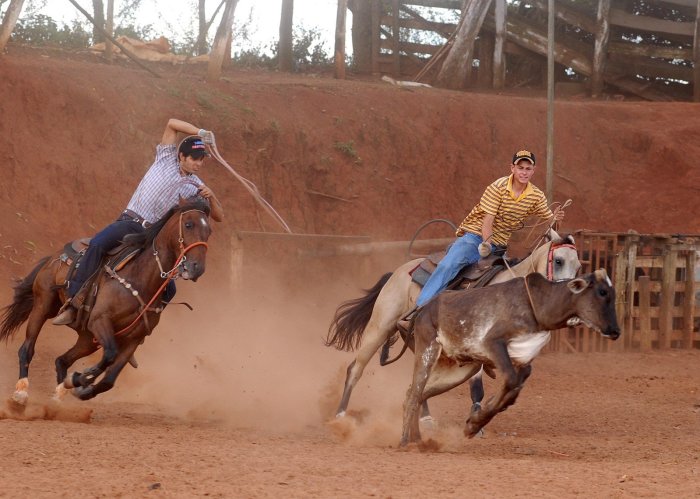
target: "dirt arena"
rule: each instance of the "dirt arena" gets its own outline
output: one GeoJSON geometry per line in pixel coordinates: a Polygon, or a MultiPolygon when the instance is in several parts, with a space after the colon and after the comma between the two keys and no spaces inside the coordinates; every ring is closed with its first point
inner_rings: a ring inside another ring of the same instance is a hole
{"type": "MultiPolygon", "coordinates": [[[[224,203],[228,219],[213,230],[207,273],[196,283],[180,283],[178,297],[196,308],[170,307],[153,335],[138,350],[139,369],[125,368],[114,389],[86,403],[69,398],[59,406],[49,400],[55,386],[53,360],[73,343],[74,332],[46,324],[30,372],[30,404],[22,414],[0,405],[0,447],[3,451],[0,497],[367,497],[692,497],[700,495],[700,351],[540,356],[517,403],[488,424],[484,438],[466,439],[461,433],[470,403],[464,386],[431,401],[438,426],[424,429],[425,446],[398,450],[402,401],[410,379],[410,359],[385,368],[372,361],[352,396],[350,417],[333,420],[350,355],[323,347],[322,341],[335,308],[402,261],[396,258],[328,260],[322,270],[302,259],[258,263],[263,269],[235,281],[231,271],[231,243],[235,230],[277,230],[227,172],[211,163],[202,176],[224,203]]],[[[215,130],[222,154],[259,188],[298,233],[371,236],[377,240],[407,240],[424,220],[440,216],[459,221],[488,181],[499,175],[511,149],[530,144],[544,158],[544,136],[530,124],[544,116],[543,100],[533,97],[398,90],[373,81],[336,82],[323,75],[292,76],[233,70],[221,83],[210,87],[202,78],[205,69],[158,68],[166,77],[157,80],[130,67],[103,65],[85,56],[14,48],[0,62],[0,157],[5,158],[0,235],[1,302],[10,301],[12,280],[29,272],[34,262],[70,238],[93,233],[117,216],[149,162],[167,117],[178,117],[215,130]]],[[[560,168],[555,197],[575,199],[566,219],[571,228],[698,234],[700,221],[684,213],[696,203],[700,174],[695,162],[700,155],[700,114],[694,104],[593,103],[580,100],[558,103],[560,168]]],[[[0,397],[9,396],[15,386],[21,332],[0,349],[0,397]]],[[[95,355],[78,363],[78,370],[96,362],[95,355]]],[[[487,395],[494,392],[498,379],[486,385],[487,395]]],[[[538,172],[535,183],[544,186],[544,172],[538,172]]],[[[425,236],[447,236],[436,229],[425,236]]]]}

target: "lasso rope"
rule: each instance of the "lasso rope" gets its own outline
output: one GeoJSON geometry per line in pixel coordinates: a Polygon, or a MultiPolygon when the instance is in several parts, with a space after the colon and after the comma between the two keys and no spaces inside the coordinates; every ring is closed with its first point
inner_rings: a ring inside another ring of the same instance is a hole
{"type": "Polygon", "coordinates": [[[283,227],[286,232],[291,234],[292,231],[284,220],[270,204],[262,196],[254,183],[237,173],[223,158],[219,153],[214,140],[209,146],[212,156],[223,166],[236,177],[251,194],[258,203],[283,227]]]}

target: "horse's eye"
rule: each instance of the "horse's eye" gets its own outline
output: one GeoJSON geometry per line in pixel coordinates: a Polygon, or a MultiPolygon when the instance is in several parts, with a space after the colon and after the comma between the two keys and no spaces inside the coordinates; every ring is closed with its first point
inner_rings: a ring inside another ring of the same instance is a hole
{"type": "Polygon", "coordinates": [[[608,292],[606,289],[602,288],[601,287],[598,291],[599,296],[604,297],[608,296],[608,292]]]}
{"type": "Polygon", "coordinates": [[[186,222],[184,225],[186,229],[192,229],[194,226],[195,225],[191,222],[186,222]]]}
{"type": "Polygon", "coordinates": [[[563,259],[559,258],[555,258],[554,263],[559,266],[563,265],[563,259]]]}

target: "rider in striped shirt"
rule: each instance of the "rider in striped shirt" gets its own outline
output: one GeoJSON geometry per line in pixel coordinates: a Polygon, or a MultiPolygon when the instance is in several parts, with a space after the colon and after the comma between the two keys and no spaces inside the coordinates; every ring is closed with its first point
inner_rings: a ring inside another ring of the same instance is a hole
{"type": "MultiPolygon", "coordinates": [[[[456,233],[457,238],[424,286],[417,300],[417,306],[422,306],[444,289],[462,268],[478,261],[481,256],[488,256],[494,249],[504,249],[513,232],[521,228],[524,220],[531,215],[546,219],[555,216],[549,208],[544,193],[529,181],[535,172],[535,155],[529,151],[521,150],[514,154],[511,168],[511,175],[498,179],[487,187],[479,202],[471,211],[460,225],[456,233]]],[[[565,212],[558,210],[556,216],[556,220],[562,220],[565,212]]]]}
{"type": "MultiPolygon", "coordinates": [[[[120,244],[126,235],[143,231],[162,217],[171,208],[177,204],[180,196],[186,198],[198,195],[207,199],[211,208],[211,218],[216,221],[223,221],[223,208],[211,189],[196,175],[208,155],[205,144],[212,144],[214,139],[213,133],[177,119],[170,119],[167,124],[161,142],[157,147],[155,160],[139,184],[126,208],[115,221],[96,234],[91,240],[89,246],[69,284],[67,291],[68,299],[52,323],[57,325],[70,324],[75,320],[77,310],[72,303],[73,299],[85,283],[97,270],[105,254],[120,244]],[[189,135],[177,146],[178,133],[189,135]]],[[[165,293],[165,301],[171,300],[174,295],[174,282],[170,281],[165,293]]]]}

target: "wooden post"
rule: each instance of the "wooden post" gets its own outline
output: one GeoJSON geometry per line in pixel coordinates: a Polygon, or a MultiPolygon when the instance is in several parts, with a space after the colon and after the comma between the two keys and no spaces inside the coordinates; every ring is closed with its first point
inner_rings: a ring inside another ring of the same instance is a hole
{"type": "MultiPolygon", "coordinates": [[[[626,296],[625,292],[627,285],[627,279],[630,278],[626,275],[627,267],[627,252],[623,249],[615,256],[615,265],[614,280],[613,284],[615,289],[616,308],[616,312],[618,323],[622,325],[623,329],[622,333],[623,337],[632,332],[624,330],[626,323],[626,300],[631,298],[626,296]]],[[[613,350],[620,351],[624,351],[624,340],[614,342],[613,350]]],[[[631,276],[632,281],[635,276],[631,276]]]]}
{"type": "Polygon", "coordinates": [[[627,275],[626,288],[625,286],[626,305],[624,330],[626,333],[624,340],[625,347],[631,347],[633,334],[633,320],[632,313],[634,305],[634,285],[636,269],[636,257],[638,242],[638,236],[630,236],[626,244],[627,252],[627,267],[626,271],[627,275]]]}
{"type": "Polygon", "coordinates": [[[400,77],[401,66],[400,63],[400,27],[399,18],[400,0],[392,0],[392,53],[393,73],[396,78],[400,77]]]}
{"type": "Polygon", "coordinates": [[[454,42],[446,57],[436,79],[436,85],[454,89],[462,89],[469,78],[471,70],[474,52],[474,42],[480,30],[492,0],[466,0],[459,27],[457,29],[454,42]]]}
{"type": "Polygon", "coordinates": [[[676,262],[677,253],[668,243],[664,249],[664,257],[662,273],[661,300],[659,315],[659,349],[668,349],[671,345],[671,338],[673,327],[673,310],[675,294],[676,262]]]}
{"type": "Polygon", "coordinates": [[[114,0],[108,0],[107,6],[107,10],[106,27],[105,25],[106,32],[109,36],[105,40],[105,59],[111,63],[113,59],[113,45],[110,39],[113,37],[113,14],[114,0]]]}
{"type": "Polygon", "coordinates": [[[610,0],[599,0],[597,12],[596,29],[593,60],[593,69],[591,77],[591,93],[592,97],[598,97],[602,92],[604,83],[603,78],[607,55],[607,48],[609,37],[610,27],[609,22],[610,0]]]}
{"type": "Polygon", "coordinates": [[[553,172],[554,166],[553,162],[554,146],[553,142],[554,126],[554,48],[555,41],[554,38],[555,17],[554,10],[554,0],[548,0],[548,27],[547,60],[547,121],[546,168],[546,196],[549,202],[553,203],[553,184],[554,176],[553,172]]]}
{"type": "Polygon", "coordinates": [[[652,347],[651,330],[650,297],[650,276],[640,276],[638,282],[639,304],[639,320],[640,342],[640,350],[644,352],[651,351],[652,347]]]}
{"type": "Polygon", "coordinates": [[[335,79],[345,79],[345,44],[346,22],[347,0],[338,0],[335,39],[335,79]]]}
{"type": "MultiPolygon", "coordinates": [[[[693,70],[694,79],[693,84],[694,88],[693,99],[696,102],[700,101],[700,0],[698,0],[696,10],[696,18],[694,27],[693,56],[694,63],[693,70]]],[[[2,43],[0,40],[0,50],[2,47],[2,43]]]]}
{"type": "Polygon", "coordinates": [[[371,31],[372,41],[371,50],[372,54],[371,56],[372,74],[379,74],[380,40],[380,24],[382,5],[381,7],[382,0],[372,0],[371,11],[371,31]]]}
{"type": "Polygon", "coordinates": [[[505,58],[506,26],[506,17],[507,9],[506,0],[494,0],[495,4],[495,12],[494,16],[495,24],[495,39],[493,61],[493,88],[500,89],[504,88],[505,84],[506,63],[505,58]]]}
{"type": "Polygon", "coordinates": [[[686,261],[686,277],[685,290],[683,331],[682,344],[682,348],[689,349],[693,348],[694,321],[695,311],[695,275],[696,253],[694,249],[687,250],[686,261]]]}
{"type": "Polygon", "coordinates": [[[491,88],[493,85],[493,62],[494,46],[495,42],[494,38],[491,34],[484,31],[481,34],[479,38],[478,52],[479,66],[477,74],[477,86],[481,88],[491,88]]]}

